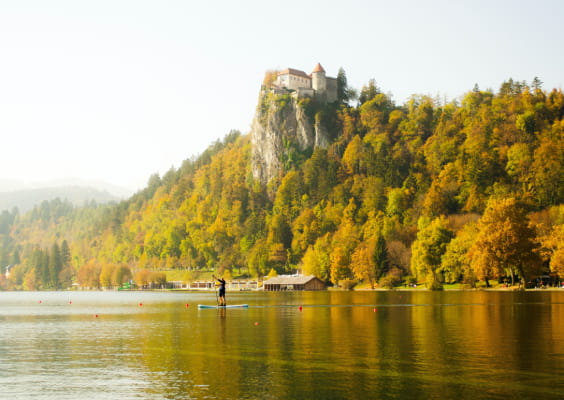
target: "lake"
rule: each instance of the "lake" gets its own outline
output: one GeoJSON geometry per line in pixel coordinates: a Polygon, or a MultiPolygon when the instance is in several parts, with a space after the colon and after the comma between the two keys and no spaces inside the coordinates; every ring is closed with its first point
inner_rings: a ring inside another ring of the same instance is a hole
{"type": "Polygon", "coordinates": [[[249,292],[227,293],[228,304],[248,303],[249,309],[198,309],[197,304],[215,304],[215,293],[149,292],[0,292],[0,398],[19,399],[423,399],[564,399],[564,290],[527,292],[445,291],[288,292],[282,293],[249,292]]]}

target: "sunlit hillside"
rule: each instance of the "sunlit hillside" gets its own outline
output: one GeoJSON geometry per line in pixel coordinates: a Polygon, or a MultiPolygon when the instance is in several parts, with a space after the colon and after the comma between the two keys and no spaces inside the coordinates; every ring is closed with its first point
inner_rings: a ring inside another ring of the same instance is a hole
{"type": "Polygon", "coordinates": [[[120,204],[77,207],[55,200],[21,215],[5,211],[0,220],[0,257],[2,266],[13,265],[9,277],[0,281],[3,288],[43,289],[68,288],[74,283],[87,287],[116,286],[132,278],[140,284],[164,277],[153,272],[177,270],[184,281],[196,278],[200,271],[212,270],[230,277],[266,275],[273,270],[280,274],[299,270],[336,285],[350,286],[360,282],[368,287],[384,287],[419,282],[434,288],[457,282],[472,288],[479,281],[535,282],[538,277],[564,278],[564,95],[561,90],[543,90],[537,78],[530,84],[508,80],[495,92],[475,88],[456,101],[445,104],[426,96],[415,95],[406,103],[398,106],[371,81],[360,91],[357,103],[352,92],[342,91],[338,101],[315,109],[330,126],[332,142],[326,147],[294,152],[284,160],[282,172],[265,185],[254,179],[251,170],[251,142],[248,135],[232,132],[195,159],[186,160],[180,168],[150,177],[146,188],[120,204]]]}

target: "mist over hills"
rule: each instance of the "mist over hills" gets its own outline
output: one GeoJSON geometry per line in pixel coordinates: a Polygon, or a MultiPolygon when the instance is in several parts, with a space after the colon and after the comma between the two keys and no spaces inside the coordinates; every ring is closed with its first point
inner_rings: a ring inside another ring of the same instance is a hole
{"type": "Polygon", "coordinates": [[[0,180],[0,210],[11,210],[16,206],[21,214],[29,211],[35,206],[41,204],[41,202],[56,199],[67,200],[76,206],[81,206],[92,201],[100,204],[119,201],[131,195],[132,192],[118,186],[99,181],[88,181],[77,179],[62,179],[45,183],[28,184],[15,180],[0,180]]]}
{"type": "Polygon", "coordinates": [[[134,193],[133,189],[116,185],[100,180],[95,180],[72,177],[68,177],[66,178],[57,179],[41,182],[26,182],[15,179],[0,179],[0,193],[24,190],[51,188],[76,187],[80,187],[89,188],[104,192],[107,192],[111,195],[121,199],[125,199],[134,193]]]}

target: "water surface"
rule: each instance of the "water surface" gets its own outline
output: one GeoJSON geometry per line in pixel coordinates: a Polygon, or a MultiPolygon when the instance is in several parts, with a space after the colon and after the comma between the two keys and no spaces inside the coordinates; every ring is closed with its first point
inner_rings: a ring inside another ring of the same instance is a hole
{"type": "Polygon", "coordinates": [[[212,304],[216,301],[214,293],[130,292],[0,292],[0,397],[16,399],[274,399],[509,399],[563,399],[564,392],[564,291],[506,292],[398,292],[227,293],[229,303],[249,303],[249,309],[197,310],[197,303],[212,304]]]}

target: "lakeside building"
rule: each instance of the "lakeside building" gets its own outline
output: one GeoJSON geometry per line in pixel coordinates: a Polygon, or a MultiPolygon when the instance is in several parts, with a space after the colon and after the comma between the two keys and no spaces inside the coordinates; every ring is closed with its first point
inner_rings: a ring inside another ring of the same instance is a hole
{"type": "Polygon", "coordinates": [[[269,279],[263,283],[263,287],[265,291],[301,291],[308,290],[306,291],[326,290],[326,284],[315,276],[278,276],[269,279]]]}

